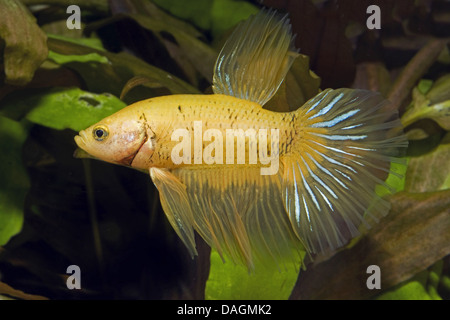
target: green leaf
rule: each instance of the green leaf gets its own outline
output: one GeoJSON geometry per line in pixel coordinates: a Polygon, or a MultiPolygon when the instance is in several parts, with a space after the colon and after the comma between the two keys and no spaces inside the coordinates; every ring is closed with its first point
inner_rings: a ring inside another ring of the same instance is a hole
{"type": "Polygon", "coordinates": [[[406,181],[405,190],[412,192],[428,192],[448,189],[450,182],[450,167],[449,163],[450,155],[450,133],[448,133],[442,140],[438,147],[431,152],[425,154],[417,157],[411,157],[406,174],[406,181]]]}
{"type": "Polygon", "coordinates": [[[27,131],[22,124],[13,120],[0,116],[0,151],[0,163],[2,164],[0,174],[0,246],[5,245],[11,237],[19,233],[22,227],[24,214],[23,212],[25,196],[29,188],[29,179],[22,162],[22,146],[27,136],[27,131]]]}
{"type": "Polygon", "coordinates": [[[37,124],[51,128],[60,130],[69,128],[74,130],[79,131],[123,108],[126,105],[116,97],[109,94],[95,94],[84,91],[78,88],[56,88],[42,92],[11,102],[0,112],[4,115],[14,118],[26,117],[30,121],[37,124]]]}
{"type": "MultiPolygon", "coordinates": [[[[401,163],[391,162],[390,167],[390,172],[386,180],[385,179],[386,184],[392,188],[397,192],[403,191],[405,188],[405,184],[407,167],[406,163],[409,159],[405,159],[405,163],[401,163]]],[[[381,185],[377,185],[375,191],[380,198],[392,193],[387,189],[381,185]]]]}
{"type": "Polygon", "coordinates": [[[377,297],[375,298],[378,300],[442,300],[442,299],[437,292],[437,289],[442,272],[443,261],[441,260],[434,264],[429,270],[425,270],[419,273],[409,280],[401,283],[385,292],[377,297]]]}
{"type": "Polygon", "coordinates": [[[432,86],[433,82],[432,80],[424,79],[422,79],[417,86],[418,89],[420,93],[424,95],[428,93],[432,86]]]}
{"type": "Polygon", "coordinates": [[[82,45],[93,49],[104,51],[106,50],[103,46],[102,41],[98,38],[94,37],[86,38],[72,38],[68,36],[59,35],[55,34],[47,34],[48,38],[49,38],[70,42],[78,45],[82,45]]]}
{"type": "Polygon", "coordinates": [[[91,62],[108,63],[109,61],[107,58],[96,53],[91,53],[84,55],[64,55],[56,53],[57,52],[50,51],[48,57],[51,60],[59,64],[63,64],[71,62],[80,62],[82,63],[91,62]]]}
{"type": "Polygon", "coordinates": [[[406,127],[419,120],[427,118],[433,120],[446,130],[450,130],[450,75],[446,75],[436,81],[429,90],[427,87],[430,86],[423,81],[419,83],[419,87],[414,88],[413,93],[413,100],[402,117],[401,119],[404,127],[406,127]],[[421,92],[427,92],[425,94],[421,92]]]}
{"type": "Polygon", "coordinates": [[[0,42],[5,41],[4,56],[4,70],[6,77],[6,82],[15,85],[23,85],[29,82],[33,77],[35,71],[41,64],[46,59],[48,51],[46,42],[47,38],[45,34],[36,23],[36,19],[20,1],[16,0],[4,0],[0,2],[0,10],[2,17],[0,20],[0,42]]]}
{"type": "Polygon", "coordinates": [[[155,83],[160,83],[162,87],[167,88],[172,94],[185,93],[198,93],[197,89],[182,80],[131,55],[124,53],[115,54],[94,49],[67,41],[51,38],[49,38],[48,44],[51,51],[60,55],[64,55],[68,56],[68,61],[62,64],[67,67],[74,70],[81,75],[87,86],[89,91],[96,92],[109,92],[117,96],[119,96],[123,88],[128,80],[136,76],[142,76],[150,79],[155,83]],[[109,61],[103,64],[101,58],[97,61],[92,61],[85,63],[74,61],[69,61],[70,57],[85,56],[94,53],[101,57],[104,57],[109,61]]]}
{"type": "Polygon", "coordinates": [[[173,15],[182,19],[187,20],[193,23],[197,26],[203,29],[209,29],[211,24],[211,18],[210,13],[212,5],[214,1],[208,0],[190,0],[188,6],[184,0],[154,0],[153,2],[162,8],[168,11],[173,15]]]}
{"type": "Polygon", "coordinates": [[[168,11],[173,15],[177,17],[188,21],[200,28],[206,30],[211,30],[214,39],[218,37],[241,21],[258,12],[259,8],[245,1],[227,0],[193,0],[189,2],[189,6],[186,6],[186,2],[183,0],[155,0],[154,3],[168,11]]]}
{"type": "Polygon", "coordinates": [[[247,2],[242,1],[230,0],[214,0],[211,12],[211,31],[215,39],[233,27],[239,22],[248,18],[250,15],[255,14],[259,11],[259,8],[247,2]]]}
{"type": "Polygon", "coordinates": [[[426,280],[426,272],[415,276],[413,280],[408,281],[396,287],[377,297],[377,300],[433,300],[429,294],[426,290],[424,284],[426,280]]]}
{"type": "Polygon", "coordinates": [[[218,252],[213,249],[211,251],[211,262],[209,278],[206,284],[205,295],[206,299],[213,300],[219,299],[222,300],[258,300],[262,299],[279,300],[289,299],[288,298],[295,284],[300,268],[300,261],[297,263],[292,262],[286,265],[286,268],[278,269],[275,265],[271,266],[255,263],[255,270],[251,272],[244,266],[240,265],[236,265],[230,262],[223,262],[218,252]]]}
{"type": "Polygon", "coordinates": [[[445,101],[450,100],[450,74],[446,74],[435,81],[430,90],[427,94],[427,98],[431,101],[432,104],[440,103],[445,101]]]}

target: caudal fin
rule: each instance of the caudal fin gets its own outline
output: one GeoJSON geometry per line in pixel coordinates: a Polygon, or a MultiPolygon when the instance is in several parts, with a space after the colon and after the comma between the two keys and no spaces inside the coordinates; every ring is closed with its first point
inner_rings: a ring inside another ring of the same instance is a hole
{"type": "Polygon", "coordinates": [[[284,171],[282,181],[282,196],[285,208],[294,231],[312,253],[316,253],[339,247],[358,234],[360,225],[371,226],[389,212],[389,201],[380,197],[375,191],[375,186],[380,185],[390,193],[396,192],[385,180],[389,173],[398,174],[390,170],[390,162],[402,162],[398,157],[407,144],[397,113],[381,95],[370,91],[346,89],[326,90],[310,100],[296,112],[296,133],[290,154],[282,159],[284,171]]]}

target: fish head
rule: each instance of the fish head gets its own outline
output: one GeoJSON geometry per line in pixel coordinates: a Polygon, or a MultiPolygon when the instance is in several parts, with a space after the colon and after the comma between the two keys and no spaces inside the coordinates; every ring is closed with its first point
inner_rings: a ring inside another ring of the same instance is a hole
{"type": "Polygon", "coordinates": [[[131,166],[134,159],[141,148],[145,143],[147,139],[146,127],[143,121],[130,119],[124,120],[116,115],[112,115],[93,125],[79,132],[79,135],[75,136],[75,141],[79,148],[88,153],[90,157],[108,162],[127,166],[131,166]]]}

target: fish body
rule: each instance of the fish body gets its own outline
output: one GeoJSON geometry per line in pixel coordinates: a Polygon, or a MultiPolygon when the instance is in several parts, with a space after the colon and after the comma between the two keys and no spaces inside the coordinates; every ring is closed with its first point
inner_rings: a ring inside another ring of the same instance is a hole
{"type": "Polygon", "coordinates": [[[221,254],[252,268],[255,259],[281,261],[304,249],[313,254],[340,247],[359,233],[360,225],[370,227],[389,211],[389,202],[375,194],[375,186],[384,187],[389,193],[394,191],[384,180],[391,171],[390,165],[407,145],[397,113],[381,95],[370,91],[346,89],[324,90],[293,112],[275,112],[264,109],[263,105],[274,95],[297,55],[293,42],[289,21],[273,12],[264,10],[238,26],[220,53],[214,70],[213,87],[214,95],[175,95],[151,98],[133,104],[82,131],[75,139],[79,147],[98,159],[148,171],[159,192],[162,206],[169,221],[192,255],[196,255],[194,230],[221,254]]]}
{"type": "MultiPolygon", "coordinates": [[[[290,143],[296,135],[298,139],[301,129],[293,119],[299,116],[297,112],[290,112],[282,113],[270,111],[262,108],[258,103],[222,94],[213,94],[211,95],[177,95],[158,97],[141,101],[127,107],[86,131],[92,131],[94,127],[107,126],[118,119],[135,119],[141,124],[138,128],[145,132],[146,139],[142,140],[142,144],[136,144],[136,154],[134,149],[130,150],[134,157],[130,158],[130,154],[121,154],[118,158],[118,162],[142,170],[147,170],[151,167],[165,168],[170,169],[189,166],[196,164],[195,167],[204,164],[203,161],[196,163],[194,158],[195,152],[191,151],[191,160],[175,165],[171,158],[172,151],[179,141],[171,136],[175,129],[187,129],[190,133],[192,150],[195,144],[194,136],[199,134],[203,137],[203,133],[211,129],[218,131],[225,141],[227,132],[241,130],[244,134],[249,128],[257,133],[262,129],[266,130],[275,129],[279,130],[280,157],[290,151],[290,143]],[[198,126],[201,121],[200,129],[198,126]]],[[[201,153],[210,142],[202,139],[201,146],[201,153]]],[[[246,142],[244,152],[249,155],[249,146],[246,142]]],[[[98,154],[97,158],[102,159],[104,155],[103,151],[98,154]]],[[[77,143],[83,145],[83,140],[77,137],[77,143]]],[[[235,155],[234,160],[232,164],[238,164],[235,155]]],[[[263,166],[260,162],[252,166],[263,166]]],[[[223,158],[220,164],[227,164],[223,158]]],[[[224,156],[226,146],[223,142],[224,156]]],[[[212,162],[211,166],[220,165],[212,162]]],[[[299,121],[305,125],[307,121],[299,121]]]]}

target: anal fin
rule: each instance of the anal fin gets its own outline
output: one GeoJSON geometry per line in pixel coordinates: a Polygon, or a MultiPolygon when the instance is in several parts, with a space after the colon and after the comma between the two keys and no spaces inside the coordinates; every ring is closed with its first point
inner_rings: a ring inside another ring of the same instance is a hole
{"type": "Polygon", "coordinates": [[[256,258],[265,263],[284,263],[285,259],[299,259],[299,255],[292,255],[294,250],[299,252],[303,247],[291,228],[281,197],[281,185],[279,175],[261,175],[260,168],[252,167],[246,167],[222,166],[224,167],[211,169],[204,167],[200,169],[189,167],[174,170],[170,173],[179,180],[177,184],[170,183],[164,187],[158,187],[161,193],[161,200],[167,202],[176,198],[178,183],[186,186],[187,201],[183,201],[183,205],[171,206],[169,211],[171,216],[182,216],[175,211],[184,210],[188,202],[193,216],[193,220],[188,219],[192,226],[210,246],[214,247],[221,255],[224,260],[228,258],[237,263],[242,263],[252,269],[256,258]]]}

